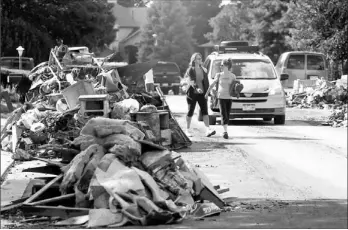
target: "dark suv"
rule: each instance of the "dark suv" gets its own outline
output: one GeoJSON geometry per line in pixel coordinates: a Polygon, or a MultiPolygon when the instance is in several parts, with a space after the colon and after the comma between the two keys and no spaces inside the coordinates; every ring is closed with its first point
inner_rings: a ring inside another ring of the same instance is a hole
{"type": "Polygon", "coordinates": [[[180,70],[177,64],[173,62],[163,62],[159,61],[153,69],[154,81],[155,86],[159,86],[163,92],[164,94],[168,94],[169,90],[172,90],[175,95],[179,94],[180,84],[181,79],[180,70]]]}

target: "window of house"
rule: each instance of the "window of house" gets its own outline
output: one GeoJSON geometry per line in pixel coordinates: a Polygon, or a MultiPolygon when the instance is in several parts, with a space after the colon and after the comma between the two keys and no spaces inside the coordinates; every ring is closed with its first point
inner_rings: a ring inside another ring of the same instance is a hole
{"type": "Polygon", "coordinates": [[[303,55],[290,55],[290,56],[287,63],[287,68],[290,69],[304,69],[305,63],[305,56],[303,55]]]}
{"type": "Polygon", "coordinates": [[[310,70],[324,70],[324,64],[325,62],[322,56],[314,55],[307,55],[307,69],[310,70]]]}

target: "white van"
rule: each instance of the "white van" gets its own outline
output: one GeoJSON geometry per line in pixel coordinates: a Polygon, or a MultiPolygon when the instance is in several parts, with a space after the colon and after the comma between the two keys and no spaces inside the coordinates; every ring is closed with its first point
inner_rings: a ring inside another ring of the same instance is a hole
{"type": "Polygon", "coordinates": [[[324,54],[315,52],[297,51],[290,52],[285,52],[280,56],[276,65],[276,70],[279,75],[285,73],[289,75],[289,79],[284,82],[283,86],[287,88],[293,88],[294,81],[298,79],[301,80],[313,80],[319,78],[319,79],[323,77],[327,80],[328,78],[328,64],[324,54]]]}
{"type": "MultiPolygon", "coordinates": [[[[221,71],[220,66],[222,60],[230,58],[233,60],[233,69],[232,71],[244,86],[239,98],[233,97],[230,118],[261,118],[266,121],[270,121],[274,118],[274,124],[285,124],[285,111],[286,103],[284,90],[280,81],[288,79],[288,74],[278,75],[272,62],[269,57],[258,52],[258,46],[248,46],[248,42],[223,42],[215,48],[218,50],[209,55],[204,62],[204,66],[207,70],[210,84],[212,83],[216,74],[221,71]]],[[[219,108],[214,108],[211,102],[211,96],[208,100],[209,122],[213,126],[216,122],[216,118],[220,115],[219,108]]],[[[198,120],[202,120],[201,114],[198,120]]]]}

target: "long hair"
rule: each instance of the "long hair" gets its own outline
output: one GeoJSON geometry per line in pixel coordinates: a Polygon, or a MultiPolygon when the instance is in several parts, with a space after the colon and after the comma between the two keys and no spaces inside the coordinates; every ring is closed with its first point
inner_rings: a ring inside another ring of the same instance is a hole
{"type": "Polygon", "coordinates": [[[202,56],[199,52],[195,52],[197,53],[192,54],[189,64],[189,68],[193,66],[195,66],[195,60],[198,55],[202,57],[202,56]]]}

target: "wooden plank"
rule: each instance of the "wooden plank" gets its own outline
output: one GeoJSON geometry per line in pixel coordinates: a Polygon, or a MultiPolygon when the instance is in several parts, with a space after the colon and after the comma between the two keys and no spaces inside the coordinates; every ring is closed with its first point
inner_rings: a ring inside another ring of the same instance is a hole
{"type": "Polygon", "coordinates": [[[52,161],[47,159],[35,157],[32,157],[32,159],[33,159],[45,162],[50,165],[59,166],[57,167],[62,167],[66,165],[67,164],[65,164],[58,162],[52,161]]]}
{"type": "Polygon", "coordinates": [[[49,206],[32,206],[26,205],[21,208],[24,214],[24,215],[29,216],[33,215],[38,216],[43,216],[60,217],[64,219],[71,218],[71,217],[87,215],[89,214],[89,209],[83,208],[74,208],[61,206],[57,207],[49,206]]]}
{"type": "Polygon", "coordinates": [[[12,152],[15,152],[19,138],[21,134],[22,131],[15,123],[12,127],[12,152]]]}
{"type": "Polygon", "coordinates": [[[155,144],[155,143],[144,140],[137,140],[138,142],[144,145],[145,145],[149,146],[158,150],[167,150],[169,149],[165,147],[160,145],[155,144]]]}
{"type": "Polygon", "coordinates": [[[76,194],[68,194],[60,196],[47,199],[42,200],[35,202],[33,202],[26,205],[41,205],[57,201],[68,199],[76,196],[74,195],[76,194]]]}
{"type": "Polygon", "coordinates": [[[217,190],[219,194],[225,193],[231,190],[228,188],[224,188],[226,189],[219,189],[217,190]]]}
{"type": "Polygon", "coordinates": [[[62,172],[59,166],[49,164],[51,165],[48,165],[37,167],[30,168],[22,170],[22,172],[27,172],[42,173],[47,174],[60,175],[62,172]]]}
{"type": "Polygon", "coordinates": [[[58,176],[52,180],[48,183],[32,196],[24,202],[24,204],[28,204],[35,200],[36,199],[42,194],[55,183],[61,179],[63,178],[63,174],[62,174],[58,176]]]}

